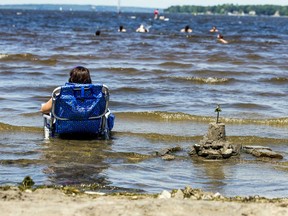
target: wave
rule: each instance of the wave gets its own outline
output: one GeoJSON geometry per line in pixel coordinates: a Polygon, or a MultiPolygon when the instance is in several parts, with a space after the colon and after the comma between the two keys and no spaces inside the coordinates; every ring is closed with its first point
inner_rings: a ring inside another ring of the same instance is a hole
{"type": "Polygon", "coordinates": [[[214,69],[210,70],[206,69],[198,70],[193,70],[193,73],[200,76],[205,76],[209,77],[218,76],[229,77],[231,76],[236,77],[234,76],[243,77],[250,76],[251,74],[251,73],[243,71],[236,71],[218,70],[214,69]]]}
{"type": "MultiPolygon", "coordinates": [[[[185,113],[177,112],[174,113],[170,112],[150,111],[146,112],[123,112],[115,113],[115,114],[117,118],[130,119],[138,119],[143,121],[143,119],[153,121],[172,121],[170,122],[177,121],[185,121],[202,122],[204,123],[209,122],[213,122],[215,121],[215,117],[205,116],[201,116],[193,115],[185,113]]],[[[263,125],[284,126],[288,126],[288,117],[279,118],[263,119],[249,119],[233,118],[229,118],[221,117],[221,122],[225,123],[238,124],[252,124],[263,125]]]]}
{"type": "Polygon", "coordinates": [[[134,68],[130,68],[116,67],[115,67],[109,67],[104,68],[100,68],[95,70],[101,72],[103,71],[110,72],[114,74],[132,75],[141,74],[141,73],[138,69],[134,68]]]}
{"type": "MultiPolygon", "coordinates": [[[[187,142],[196,143],[200,141],[203,137],[198,135],[194,136],[181,136],[168,134],[148,133],[142,133],[122,132],[115,132],[115,135],[119,137],[120,136],[129,136],[129,137],[133,136],[138,137],[142,137],[146,139],[159,141],[159,140],[163,141],[174,142],[187,142]]],[[[227,139],[232,143],[240,143],[243,145],[255,145],[255,143],[260,143],[264,146],[268,146],[272,144],[278,144],[282,145],[283,143],[287,143],[287,139],[277,138],[262,137],[256,136],[228,136],[227,139]]]]}
{"type": "Polygon", "coordinates": [[[193,66],[192,64],[187,64],[176,62],[165,62],[160,64],[159,65],[159,66],[173,68],[189,68],[193,66]]]}
{"type": "MultiPolygon", "coordinates": [[[[145,112],[118,112],[114,113],[116,118],[128,120],[135,120],[140,122],[145,121],[165,122],[188,121],[194,122],[205,123],[215,122],[215,117],[207,116],[201,116],[193,115],[185,113],[177,112],[172,112],[150,111],[145,112]]],[[[288,126],[288,117],[277,118],[263,119],[248,119],[221,117],[220,120],[222,123],[237,124],[245,124],[266,125],[286,127],[288,126]]],[[[4,123],[0,123],[0,132],[7,131],[13,131],[36,132],[41,132],[43,127],[16,126],[4,123]]],[[[28,115],[34,115],[33,113],[28,115]]]]}
{"type": "Polygon", "coordinates": [[[9,131],[31,132],[38,132],[42,131],[42,128],[37,127],[21,126],[16,126],[4,123],[1,123],[0,121],[0,132],[9,131]]]}
{"type": "Polygon", "coordinates": [[[6,62],[14,61],[12,62],[19,61],[27,61],[41,64],[46,65],[54,65],[58,62],[57,59],[53,58],[42,59],[39,56],[28,53],[20,53],[18,54],[0,54],[0,59],[2,59],[4,63],[5,62],[8,61],[6,62]]]}
{"type": "Polygon", "coordinates": [[[147,92],[147,87],[146,89],[142,89],[133,87],[122,87],[120,88],[119,88],[112,90],[118,93],[143,93],[147,92]]]}
{"type": "Polygon", "coordinates": [[[28,53],[21,53],[17,54],[11,54],[7,55],[9,54],[5,55],[7,54],[2,54],[3,57],[1,58],[8,61],[9,60],[13,61],[16,60],[31,60],[38,59],[38,57],[39,56],[28,53]]]}
{"type": "Polygon", "coordinates": [[[281,84],[282,85],[287,85],[288,83],[288,78],[286,77],[272,77],[274,78],[270,78],[261,80],[263,82],[265,82],[277,85],[281,84]]]}
{"type": "MultiPolygon", "coordinates": [[[[26,75],[37,76],[41,76],[46,74],[43,72],[29,71],[25,71],[25,75],[28,76],[26,75]]],[[[5,71],[1,72],[1,76],[10,76],[19,74],[19,72],[17,72],[9,70],[10,71],[5,71]]]]}
{"type": "Polygon", "coordinates": [[[8,55],[6,54],[0,54],[0,59],[3,59],[8,57],[8,55]]]}
{"type": "Polygon", "coordinates": [[[246,57],[248,60],[261,60],[262,58],[262,56],[258,54],[247,54],[246,57]]]}
{"type": "MultiPolygon", "coordinates": [[[[194,135],[190,136],[185,135],[165,134],[161,134],[156,132],[154,133],[143,133],[131,132],[125,131],[127,132],[122,132],[112,131],[112,137],[132,137],[143,138],[152,141],[157,141],[161,140],[161,141],[173,143],[174,142],[183,142],[196,143],[200,141],[203,137],[202,135],[194,135]]],[[[283,145],[283,143],[287,143],[288,139],[286,138],[274,138],[254,136],[228,136],[227,138],[229,142],[234,143],[240,143],[243,145],[253,145],[256,143],[260,143],[264,146],[268,146],[278,144],[283,145]]],[[[42,128],[22,126],[14,126],[2,123],[0,123],[0,132],[25,132],[41,133],[43,129],[42,128]]],[[[21,155],[26,154],[24,155],[31,154],[35,154],[35,152],[27,151],[29,152],[22,152],[21,155]]],[[[118,117],[125,113],[117,113],[118,117]]]]}
{"type": "Polygon", "coordinates": [[[117,136],[129,136],[142,137],[146,139],[153,140],[157,140],[173,142],[173,141],[177,142],[182,141],[187,141],[191,142],[194,141],[198,141],[203,137],[201,136],[182,136],[170,134],[149,133],[144,133],[126,132],[112,132],[117,136]]]}
{"type": "Polygon", "coordinates": [[[228,83],[234,80],[233,78],[227,78],[209,77],[189,77],[173,76],[169,76],[169,78],[175,81],[181,81],[179,82],[186,81],[191,82],[199,84],[215,84],[228,83]]]}
{"type": "Polygon", "coordinates": [[[255,143],[261,143],[262,146],[268,146],[272,144],[278,144],[282,145],[282,144],[287,142],[287,139],[275,138],[264,137],[252,136],[229,136],[228,138],[231,143],[240,143],[243,145],[255,145],[255,143]]]}
{"type": "Polygon", "coordinates": [[[134,43],[130,45],[133,47],[139,47],[144,48],[153,47],[153,44],[152,43],[150,44],[146,42],[142,42],[140,43],[134,43]]]}
{"type": "Polygon", "coordinates": [[[264,109],[262,110],[268,109],[266,108],[270,106],[265,105],[261,105],[253,103],[235,103],[231,105],[233,106],[232,107],[236,108],[247,109],[264,109]]]}
{"type": "Polygon", "coordinates": [[[257,95],[265,97],[284,97],[287,95],[283,92],[284,93],[278,92],[256,92],[255,95],[257,95]]]}
{"type": "Polygon", "coordinates": [[[233,59],[225,53],[224,52],[220,52],[209,56],[208,60],[207,58],[207,63],[217,63],[222,62],[220,63],[224,62],[226,63],[227,62],[231,62],[233,59]]]}

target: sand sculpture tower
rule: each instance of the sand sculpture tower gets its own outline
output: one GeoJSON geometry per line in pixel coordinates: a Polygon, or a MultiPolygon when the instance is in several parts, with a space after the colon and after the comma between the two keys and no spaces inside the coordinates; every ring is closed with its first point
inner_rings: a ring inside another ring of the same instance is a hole
{"type": "Polygon", "coordinates": [[[210,123],[209,125],[208,132],[198,144],[193,145],[190,154],[191,156],[195,155],[208,159],[226,159],[239,154],[240,153],[241,145],[233,145],[229,142],[226,139],[225,124],[220,122],[219,121],[219,112],[221,112],[221,109],[219,105],[215,108],[215,112],[217,112],[217,118],[215,123],[210,123]]]}

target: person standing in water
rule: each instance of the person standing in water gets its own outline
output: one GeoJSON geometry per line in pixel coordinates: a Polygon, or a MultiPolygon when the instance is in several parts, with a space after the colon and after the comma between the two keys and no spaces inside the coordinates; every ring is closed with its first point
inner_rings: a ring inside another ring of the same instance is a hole
{"type": "Polygon", "coordinates": [[[156,9],[154,11],[154,19],[158,19],[159,15],[159,11],[160,10],[156,9]]]}

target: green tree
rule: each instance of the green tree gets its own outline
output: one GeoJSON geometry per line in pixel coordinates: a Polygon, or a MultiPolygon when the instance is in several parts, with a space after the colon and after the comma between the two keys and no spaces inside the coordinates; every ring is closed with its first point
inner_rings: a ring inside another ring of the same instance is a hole
{"type": "Polygon", "coordinates": [[[236,12],[240,13],[244,12],[245,14],[249,14],[249,12],[254,11],[255,11],[257,15],[265,15],[269,16],[274,15],[277,11],[283,16],[288,16],[288,6],[266,5],[243,5],[225,4],[221,4],[223,5],[209,6],[205,6],[207,7],[201,6],[190,5],[178,6],[172,6],[164,10],[164,12],[169,13],[205,13],[210,12],[214,14],[224,14],[236,12]]]}

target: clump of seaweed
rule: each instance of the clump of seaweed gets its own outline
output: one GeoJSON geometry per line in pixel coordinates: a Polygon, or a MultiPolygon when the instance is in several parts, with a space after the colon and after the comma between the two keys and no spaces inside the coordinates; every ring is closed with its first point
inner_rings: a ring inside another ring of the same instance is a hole
{"type": "Polygon", "coordinates": [[[19,187],[19,189],[23,191],[29,189],[33,188],[32,187],[35,183],[31,177],[30,176],[26,176],[21,183],[19,187]]]}

